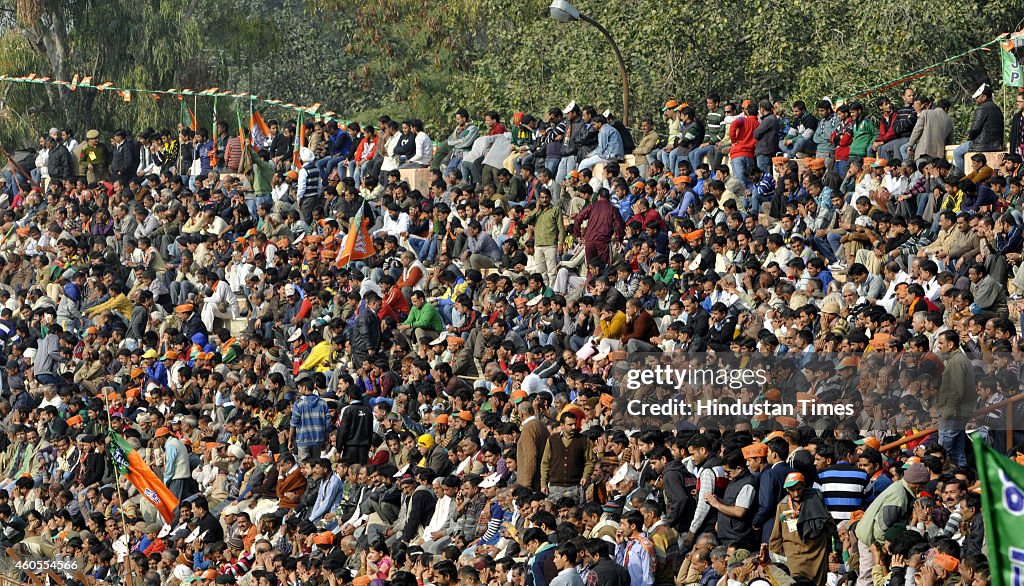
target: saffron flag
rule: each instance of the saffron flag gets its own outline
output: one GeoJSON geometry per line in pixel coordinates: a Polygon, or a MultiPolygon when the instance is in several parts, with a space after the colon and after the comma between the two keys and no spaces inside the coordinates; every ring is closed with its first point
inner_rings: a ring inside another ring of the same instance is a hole
{"type": "Polygon", "coordinates": [[[263,150],[269,146],[267,143],[270,136],[270,129],[258,111],[253,111],[251,115],[250,128],[250,134],[253,146],[256,150],[263,150]]]}
{"type": "Polygon", "coordinates": [[[372,256],[376,253],[368,228],[369,220],[363,217],[363,206],[359,210],[350,222],[349,230],[337,260],[337,267],[341,268],[351,261],[364,259],[372,256]]]}
{"type": "Polygon", "coordinates": [[[154,505],[166,523],[171,523],[174,518],[174,511],[178,506],[179,502],[177,498],[155,474],[139,455],[120,434],[111,431],[109,449],[117,473],[126,475],[133,486],[138,490],[141,495],[154,505]]]}
{"type": "Polygon", "coordinates": [[[980,440],[972,441],[981,484],[982,511],[988,546],[988,554],[992,586],[1008,586],[1024,584],[1024,505],[1024,467],[1002,455],[980,440]]]}
{"type": "Polygon", "coordinates": [[[198,123],[194,112],[182,100],[181,119],[181,124],[189,128],[194,132],[198,127],[198,123]]]}
{"type": "Polygon", "coordinates": [[[218,163],[218,132],[217,128],[218,124],[216,102],[216,98],[214,99],[213,112],[212,137],[213,146],[210,152],[210,157],[209,155],[211,169],[217,167],[218,163]]]}
{"type": "Polygon", "coordinates": [[[295,138],[293,146],[293,165],[296,171],[303,167],[300,155],[301,148],[305,146],[306,142],[306,133],[302,118],[302,114],[300,111],[297,122],[295,138]]]}

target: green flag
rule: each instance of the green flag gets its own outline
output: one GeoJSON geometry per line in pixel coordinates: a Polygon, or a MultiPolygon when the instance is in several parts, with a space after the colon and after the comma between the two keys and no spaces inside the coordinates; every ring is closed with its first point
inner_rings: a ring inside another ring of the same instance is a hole
{"type": "Polygon", "coordinates": [[[972,441],[981,484],[982,509],[989,552],[988,552],[992,586],[1024,586],[1024,467],[1000,454],[982,441],[972,441]]]}
{"type": "MultiPolygon", "coordinates": [[[[1005,43],[1000,43],[1000,50],[1002,61],[1002,74],[1004,87],[1024,87],[1024,69],[1012,51],[1008,49],[1005,43]]],[[[1010,42],[1011,48],[1014,43],[1010,42]]]]}

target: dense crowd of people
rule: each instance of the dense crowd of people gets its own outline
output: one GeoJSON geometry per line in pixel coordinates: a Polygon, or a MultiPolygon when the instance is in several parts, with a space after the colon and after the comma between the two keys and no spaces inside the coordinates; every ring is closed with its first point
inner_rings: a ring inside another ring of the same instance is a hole
{"type": "MultiPolygon", "coordinates": [[[[571,103],[540,115],[457,112],[448,136],[429,137],[422,121],[381,118],[373,125],[268,120],[268,132],[230,127],[107,132],[50,129],[32,153],[15,153],[0,182],[0,339],[3,351],[0,451],[0,545],[12,560],[49,560],[42,573],[75,584],[237,584],[259,586],[721,586],[757,585],[988,586],[990,573],[971,442],[988,441],[1006,452],[1007,416],[1016,422],[1024,347],[1015,322],[1024,285],[1021,201],[1024,93],[1008,119],[981,86],[968,136],[954,137],[947,102],[904,89],[897,98],[845,103],[723,99],[712,93],[697,105],[668,100],[661,114],[629,129],[609,113],[571,103]],[[637,416],[635,406],[680,398],[734,403],[852,405],[848,416],[637,416]],[[762,369],[767,378],[733,384],[628,385],[629,371],[655,365],[762,369]],[[122,436],[180,503],[168,518],[128,481],[111,454],[122,436]]],[[[19,562],[15,580],[35,572],[19,562]]]]}

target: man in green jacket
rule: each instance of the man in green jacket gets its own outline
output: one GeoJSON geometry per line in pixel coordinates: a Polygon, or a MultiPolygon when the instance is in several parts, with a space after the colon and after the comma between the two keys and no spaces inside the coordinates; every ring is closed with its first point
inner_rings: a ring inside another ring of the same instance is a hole
{"type": "Polygon", "coordinates": [[[427,303],[425,295],[422,291],[413,291],[411,298],[413,304],[405,321],[398,326],[398,331],[408,337],[410,333],[413,340],[425,344],[436,338],[444,328],[443,321],[436,307],[432,303],[427,303]]]}
{"type": "MultiPolygon", "coordinates": [[[[272,181],[275,171],[273,166],[269,161],[264,159],[251,145],[251,141],[247,138],[245,143],[249,159],[252,163],[252,187],[255,197],[255,203],[250,208],[250,212],[254,218],[256,215],[256,206],[263,203],[271,203],[272,181]]],[[[245,203],[249,204],[248,197],[245,203]]]]}
{"type": "Polygon", "coordinates": [[[859,102],[854,102],[850,104],[850,113],[853,123],[853,132],[852,143],[850,147],[850,162],[861,161],[866,155],[868,149],[876,139],[878,135],[878,127],[870,118],[866,117],[863,111],[863,104],[859,102]]]}
{"type": "Polygon", "coordinates": [[[536,251],[535,260],[535,268],[546,276],[546,283],[550,285],[554,283],[558,267],[559,255],[562,243],[565,237],[565,228],[561,211],[551,203],[552,196],[546,189],[542,189],[539,194],[537,208],[525,217],[525,223],[533,227],[533,237],[536,251]]]}
{"type": "Polygon", "coordinates": [[[918,495],[929,481],[931,474],[925,464],[915,463],[910,466],[904,474],[903,478],[887,487],[867,508],[862,518],[856,525],[855,534],[857,539],[860,563],[859,578],[856,584],[872,584],[871,571],[875,563],[871,549],[872,544],[885,542],[885,533],[892,527],[900,523],[907,524],[918,495]]]}

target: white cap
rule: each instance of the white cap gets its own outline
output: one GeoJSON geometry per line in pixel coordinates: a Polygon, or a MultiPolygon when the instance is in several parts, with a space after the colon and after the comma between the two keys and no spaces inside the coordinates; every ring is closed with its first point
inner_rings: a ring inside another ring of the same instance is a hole
{"type": "Polygon", "coordinates": [[[290,283],[286,284],[285,283],[284,289],[285,295],[288,296],[294,295],[296,294],[296,290],[294,285],[290,283]]]}
{"type": "Polygon", "coordinates": [[[443,332],[437,337],[428,344],[432,346],[436,346],[446,341],[448,336],[447,332],[443,332]]]}
{"type": "Polygon", "coordinates": [[[622,464],[609,481],[610,484],[617,484],[625,480],[630,480],[637,481],[639,477],[637,472],[627,464],[622,464]]]}
{"type": "Polygon", "coordinates": [[[532,307],[537,305],[543,300],[544,296],[543,294],[538,294],[526,303],[527,306],[532,307]]]}
{"type": "Polygon", "coordinates": [[[405,474],[408,470],[410,466],[409,464],[406,464],[397,471],[393,476],[393,478],[399,478],[405,474]]]}
{"type": "Polygon", "coordinates": [[[611,115],[611,111],[610,109],[606,109],[603,113],[602,115],[606,118],[610,117],[611,115]]]}
{"type": "Polygon", "coordinates": [[[576,103],[574,100],[569,102],[563,110],[563,114],[568,114],[576,108],[576,103]]]}
{"type": "Polygon", "coordinates": [[[170,534],[172,528],[170,524],[165,523],[161,529],[158,534],[158,538],[163,538],[170,534]]]}
{"type": "Polygon", "coordinates": [[[315,157],[313,151],[306,147],[300,147],[299,152],[299,157],[301,162],[305,163],[309,163],[313,161],[315,157]]]}
{"type": "Polygon", "coordinates": [[[982,83],[980,87],[976,90],[972,96],[973,99],[976,99],[984,94],[989,87],[987,83],[982,83]]]}
{"type": "Polygon", "coordinates": [[[186,566],[182,564],[177,564],[171,574],[180,581],[178,582],[182,582],[192,576],[192,571],[186,566]]]}
{"type": "Polygon", "coordinates": [[[479,488],[491,488],[497,486],[500,479],[500,474],[496,472],[488,476],[480,483],[479,488]]]}
{"type": "Polygon", "coordinates": [[[298,340],[302,336],[302,332],[301,328],[296,327],[293,332],[288,338],[288,342],[294,342],[298,340]]]}

